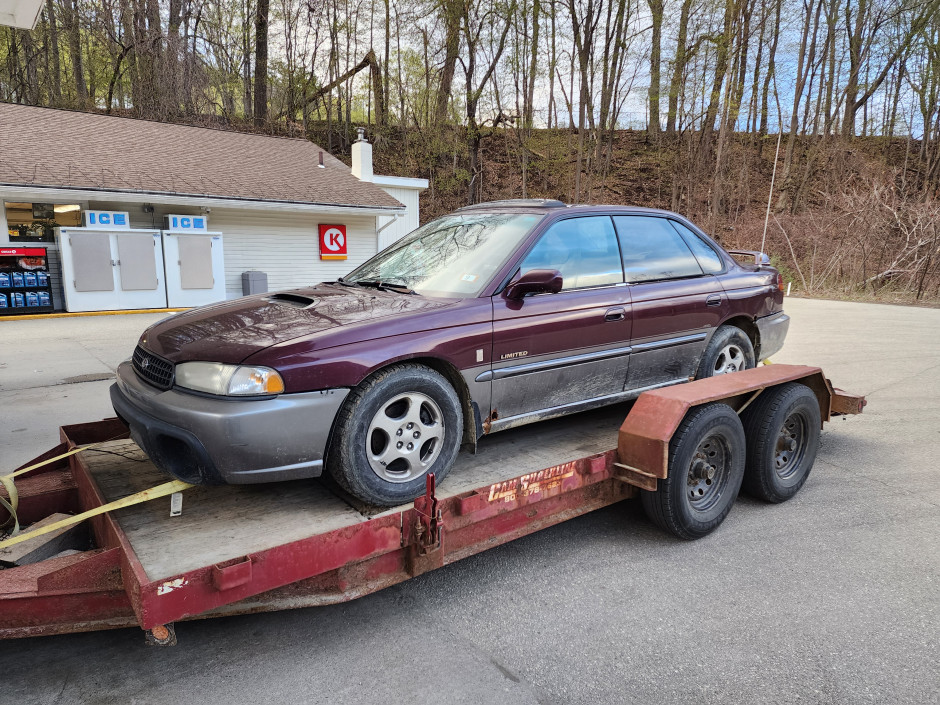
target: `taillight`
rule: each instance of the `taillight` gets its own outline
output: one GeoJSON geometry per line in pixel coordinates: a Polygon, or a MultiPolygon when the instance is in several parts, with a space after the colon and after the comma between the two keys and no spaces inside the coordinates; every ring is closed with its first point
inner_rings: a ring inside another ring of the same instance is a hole
{"type": "Polygon", "coordinates": [[[778,271],[776,276],[777,278],[777,286],[779,291],[783,292],[784,290],[784,280],[782,274],[778,271]]]}

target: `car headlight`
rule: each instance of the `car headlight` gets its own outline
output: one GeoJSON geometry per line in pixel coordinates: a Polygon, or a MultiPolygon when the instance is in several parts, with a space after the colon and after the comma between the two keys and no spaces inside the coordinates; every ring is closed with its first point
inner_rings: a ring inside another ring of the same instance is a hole
{"type": "Polygon", "coordinates": [[[285,389],[283,381],[279,374],[271,368],[263,367],[230,365],[210,362],[185,362],[177,365],[175,371],[177,385],[185,388],[217,395],[236,396],[268,395],[282,393],[285,389]]]}

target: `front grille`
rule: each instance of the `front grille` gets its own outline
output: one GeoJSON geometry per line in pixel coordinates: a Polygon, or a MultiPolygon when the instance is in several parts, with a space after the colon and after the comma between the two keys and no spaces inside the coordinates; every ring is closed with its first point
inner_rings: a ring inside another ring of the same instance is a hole
{"type": "Polygon", "coordinates": [[[132,360],[134,369],[138,376],[147,382],[161,389],[168,389],[172,386],[174,378],[174,364],[147,351],[138,345],[135,349],[132,360]]]}

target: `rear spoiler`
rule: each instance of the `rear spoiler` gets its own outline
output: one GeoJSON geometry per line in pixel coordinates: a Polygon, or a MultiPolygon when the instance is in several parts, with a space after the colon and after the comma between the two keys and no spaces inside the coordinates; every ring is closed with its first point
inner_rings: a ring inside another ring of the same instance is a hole
{"type": "Polygon", "coordinates": [[[728,253],[734,256],[739,256],[745,258],[753,258],[753,264],[760,266],[770,266],[770,257],[765,253],[757,251],[743,250],[728,250],[728,253]]]}

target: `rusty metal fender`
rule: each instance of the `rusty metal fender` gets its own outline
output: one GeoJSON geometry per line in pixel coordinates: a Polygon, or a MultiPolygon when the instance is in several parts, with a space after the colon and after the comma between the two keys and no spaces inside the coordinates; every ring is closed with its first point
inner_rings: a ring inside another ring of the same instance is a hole
{"type": "Polygon", "coordinates": [[[784,383],[797,381],[811,388],[819,403],[822,422],[829,421],[833,415],[861,413],[866,403],[865,398],[835,389],[819,367],[774,364],[740,372],[703,379],[686,384],[643,393],[638,399],[620,428],[618,440],[619,465],[625,470],[624,482],[633,476],[635,485],[649,489],[650,478],[667,478],[669,442],[690,408],[700,405],[718,401],[728,404],[740,414],[764,390],[784,383]]]}

